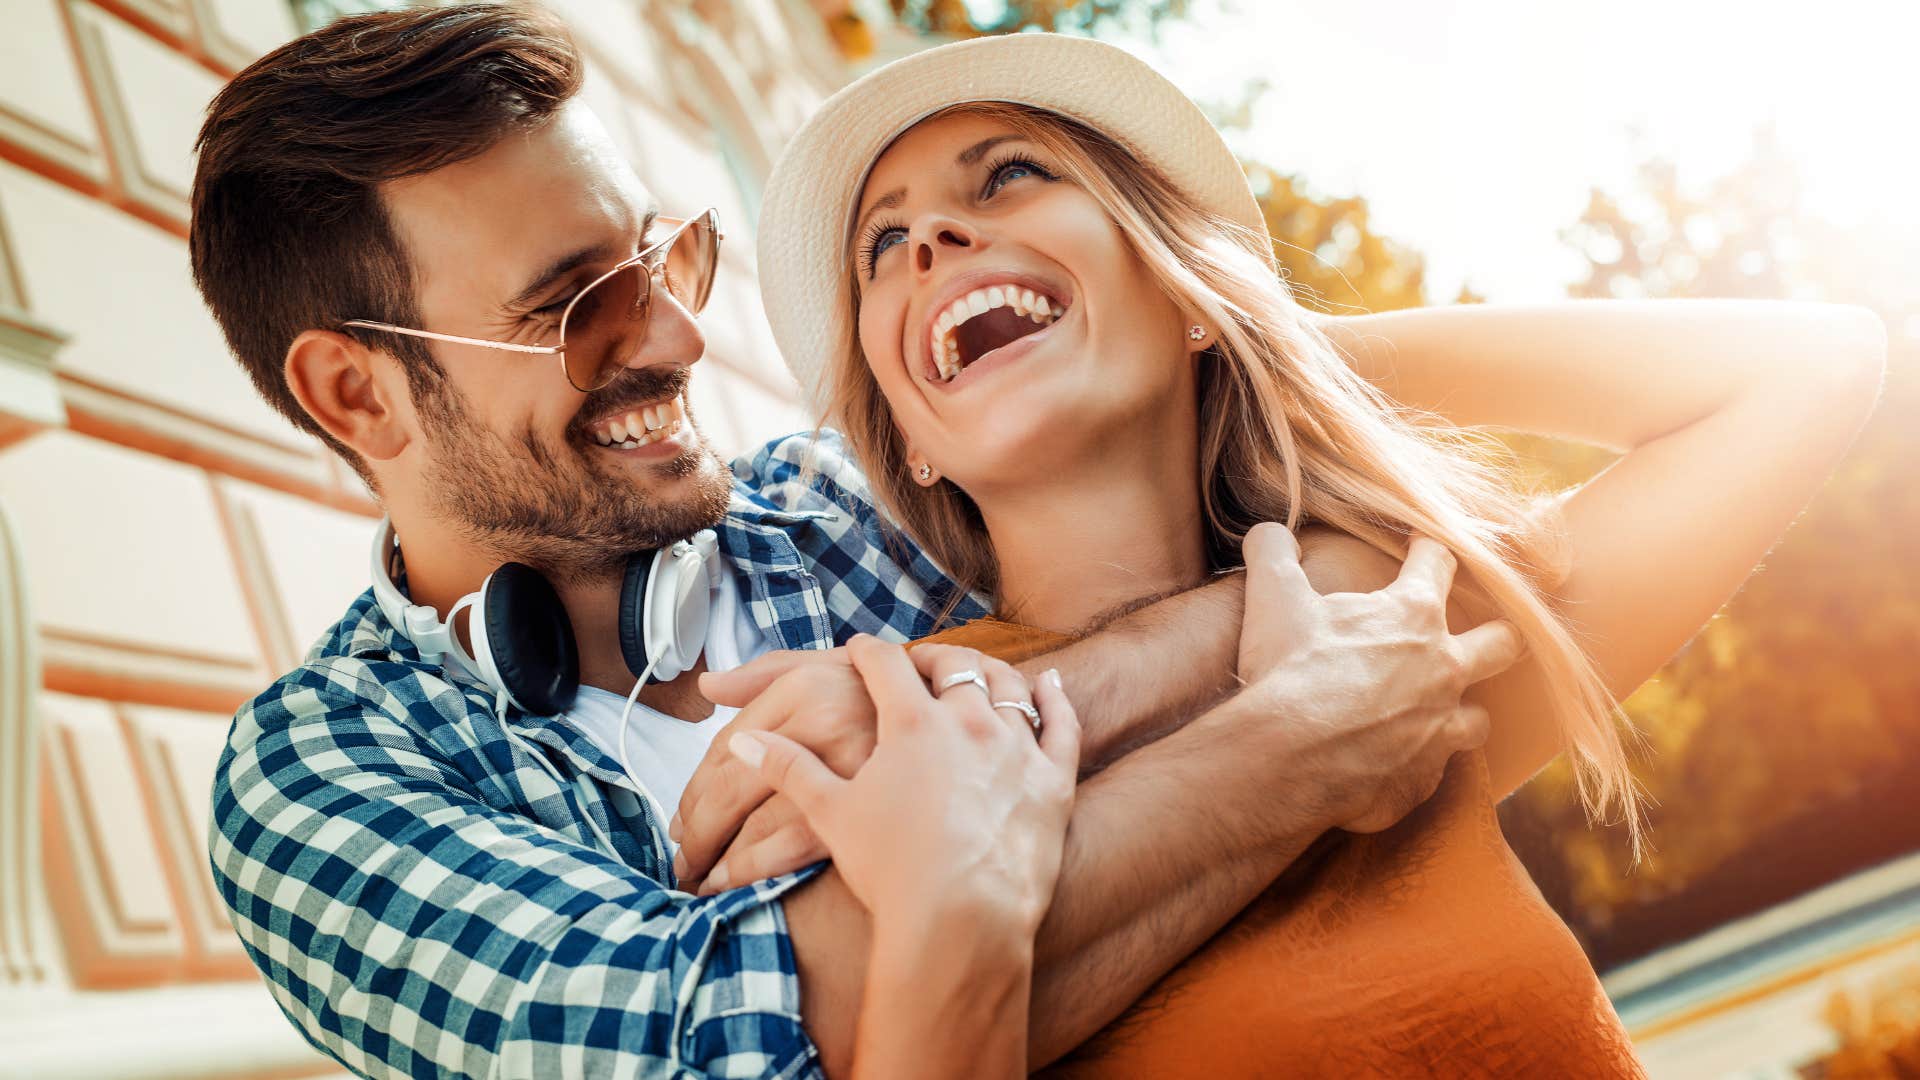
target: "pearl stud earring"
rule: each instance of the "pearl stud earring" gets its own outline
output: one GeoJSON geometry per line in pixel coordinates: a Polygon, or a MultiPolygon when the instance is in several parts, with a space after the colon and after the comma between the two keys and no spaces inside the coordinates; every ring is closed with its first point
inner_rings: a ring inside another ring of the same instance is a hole
{"type": "Polygon", "coordinates": [[[1191,341],[1197,342],[1203,340],[1206,336],[1206,329],[1202,326],[1197,324],[1192,326],[1188,330],[1187,335],[1191,341]]]}
{"type": "Polygon", "coordinates": [[[920,481],[924,482],[930,479],[932,475],[931,465],[923,464],[917,468],[916,476],[920,481]]]}

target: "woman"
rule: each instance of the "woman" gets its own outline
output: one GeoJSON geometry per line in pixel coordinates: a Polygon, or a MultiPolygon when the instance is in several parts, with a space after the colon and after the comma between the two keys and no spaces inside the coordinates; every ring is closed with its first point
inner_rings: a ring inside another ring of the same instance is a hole
{"type": "Polygon", "coordinates": [[[838,871],[873,919],[871,955],[853,1051],[853,1077],[1010,1077],[1024,1074],[1034,939],[1059,873],[1078,757],[1078,722],[1051,671],[1032,688],[1039,722],[991,706],[984,680],[930,688],[905,650],[864,635],[850,641],[848,654],[873,699],[878,720],[876,750],[852,780],[843,780],[801,745],[776,733],[758,731],[733,734],[729,748],[795,802],[817,835],[831,847],[838,871]],[[959,803],[971,808],[964,816],[948,812],[959,803]]]}
{"type": "Polygon", "coordinates": [[[1387,833],[1332,842],[1073,1060],[1100,1075],[1344,1074],[1637,1075],[1629,1044],[1584,957],[1505,846],[1491,808],[1562,749],[1572,752],[1588,808],[1639,830],[1615,706],[1723,603],[1836,463],[1876,397],[1885,337],[1873,316],[1853,309],[1787,304],[1571,304],[1531,309],[1477,307],[1327,319],[1302,310],[1273,271],[1270,237],[1236,161],[1196,108],[1155,73],[1117,50],[1084,39],[1023,35],[951,45],[899,61],[835,95],[795,138],[770,180],[761,222],[761,271],[768,313],[791,367],[862,459],[879,500],[960,583],[992,597],[997,616],[942,636],[1014,657],[1055,647],[1114,608],[1195,583],[1238,562],[1241,542],[1258,522],[1314,523],[1347,533],[1389,565],[1415,531],[1438,539],[1459,559],[1463,621],[1504,616],[1528,639],[1529,660],[1473,692],[1494,719],[1487,750],[1457,764],[1432,803],[1387,833]],[[1462,430],[1484,424],[1526,429],[1622,450],[1616,465],[1540,513],[1462,430]]]}

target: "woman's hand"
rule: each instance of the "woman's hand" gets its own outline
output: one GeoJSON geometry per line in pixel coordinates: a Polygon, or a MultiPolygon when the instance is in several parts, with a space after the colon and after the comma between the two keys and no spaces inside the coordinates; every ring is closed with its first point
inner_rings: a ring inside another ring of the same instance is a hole
{"type": "Polygon", "coordinates": [[[1071,706],[1051,672],[1033,690],[1043,727],[1037,741],[1026,717],[1012,708],[992,709],[989,693],[966,681],[935,694],[929,687],[959,672],[988,670],[982,658],[971,650],[948,647],[935,654],[926,679],[904,649],[862,635],[848,645],[848,655],[872,698],[878,716],[876,749],[851,780],[843,779],[801,744],[771,731],[742,731],[731,736],[728,746],[772,788],[791,798],[830,852],[838,871],[878,924],[928,926],[951,915],[979,929],[984,918],[1030,939],[1048,907],[1057,877],[1077,770],[1079,727],[1071,706]]]}

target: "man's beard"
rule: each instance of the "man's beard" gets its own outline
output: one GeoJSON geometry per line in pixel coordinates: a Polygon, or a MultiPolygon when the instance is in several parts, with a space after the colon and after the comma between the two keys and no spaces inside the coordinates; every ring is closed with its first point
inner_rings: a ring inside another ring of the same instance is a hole
{"type": "Polygon", "coordinates": [[[650,465],[651,474],[681,490],[669,501],[649,493],[629,471],[607,469],[592,456],[593,441],[579,422],[570,426],[567,439],[557,448],[527,429],[515,440],[479,426],[459,391],[444,382],[417,395],[416,407],[430,443],[425,482],[437,515],[456,523],[477,543],[507,560],[525,562],[557,582],[574,583],[619,576],[632,552],[655,549],[719,523],[728,508],[732,474],[696,427],[683,393],[689,372],[683,367],[663,376],[650,369],[635,370],[594,394],[592,412],[601,415],[679,395],[695,444],[675,459],[650,465]]]}

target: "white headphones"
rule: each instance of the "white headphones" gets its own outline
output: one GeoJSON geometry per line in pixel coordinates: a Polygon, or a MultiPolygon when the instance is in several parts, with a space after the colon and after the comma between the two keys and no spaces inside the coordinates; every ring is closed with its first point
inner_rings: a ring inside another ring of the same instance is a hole
{"type": "MultiPolygon", "coordinates": [[[[479,589],[453,604],[444,623],[433,608],[412,604],[392,581],[398,548],[390,520],[382,518],[372,547],[371,576],[376,601],[389,622],[430,661],[442,659],[530,715],[553,715],[570,706],[579,686],[578,655],[569,617],[552,587],[540,573],[522,563],[506,563],[487,577],[479,589]],[[457,631],[459,615],[467,611],[467,646],[457,631]]],[[[718,570],[716,535],[709,529],[655,551],[638,551],[627,560],[619,609],[619,642],[627,667],[641,681],[670,681],[694,665],[707,637],[713,576],[718,570]]]]}

